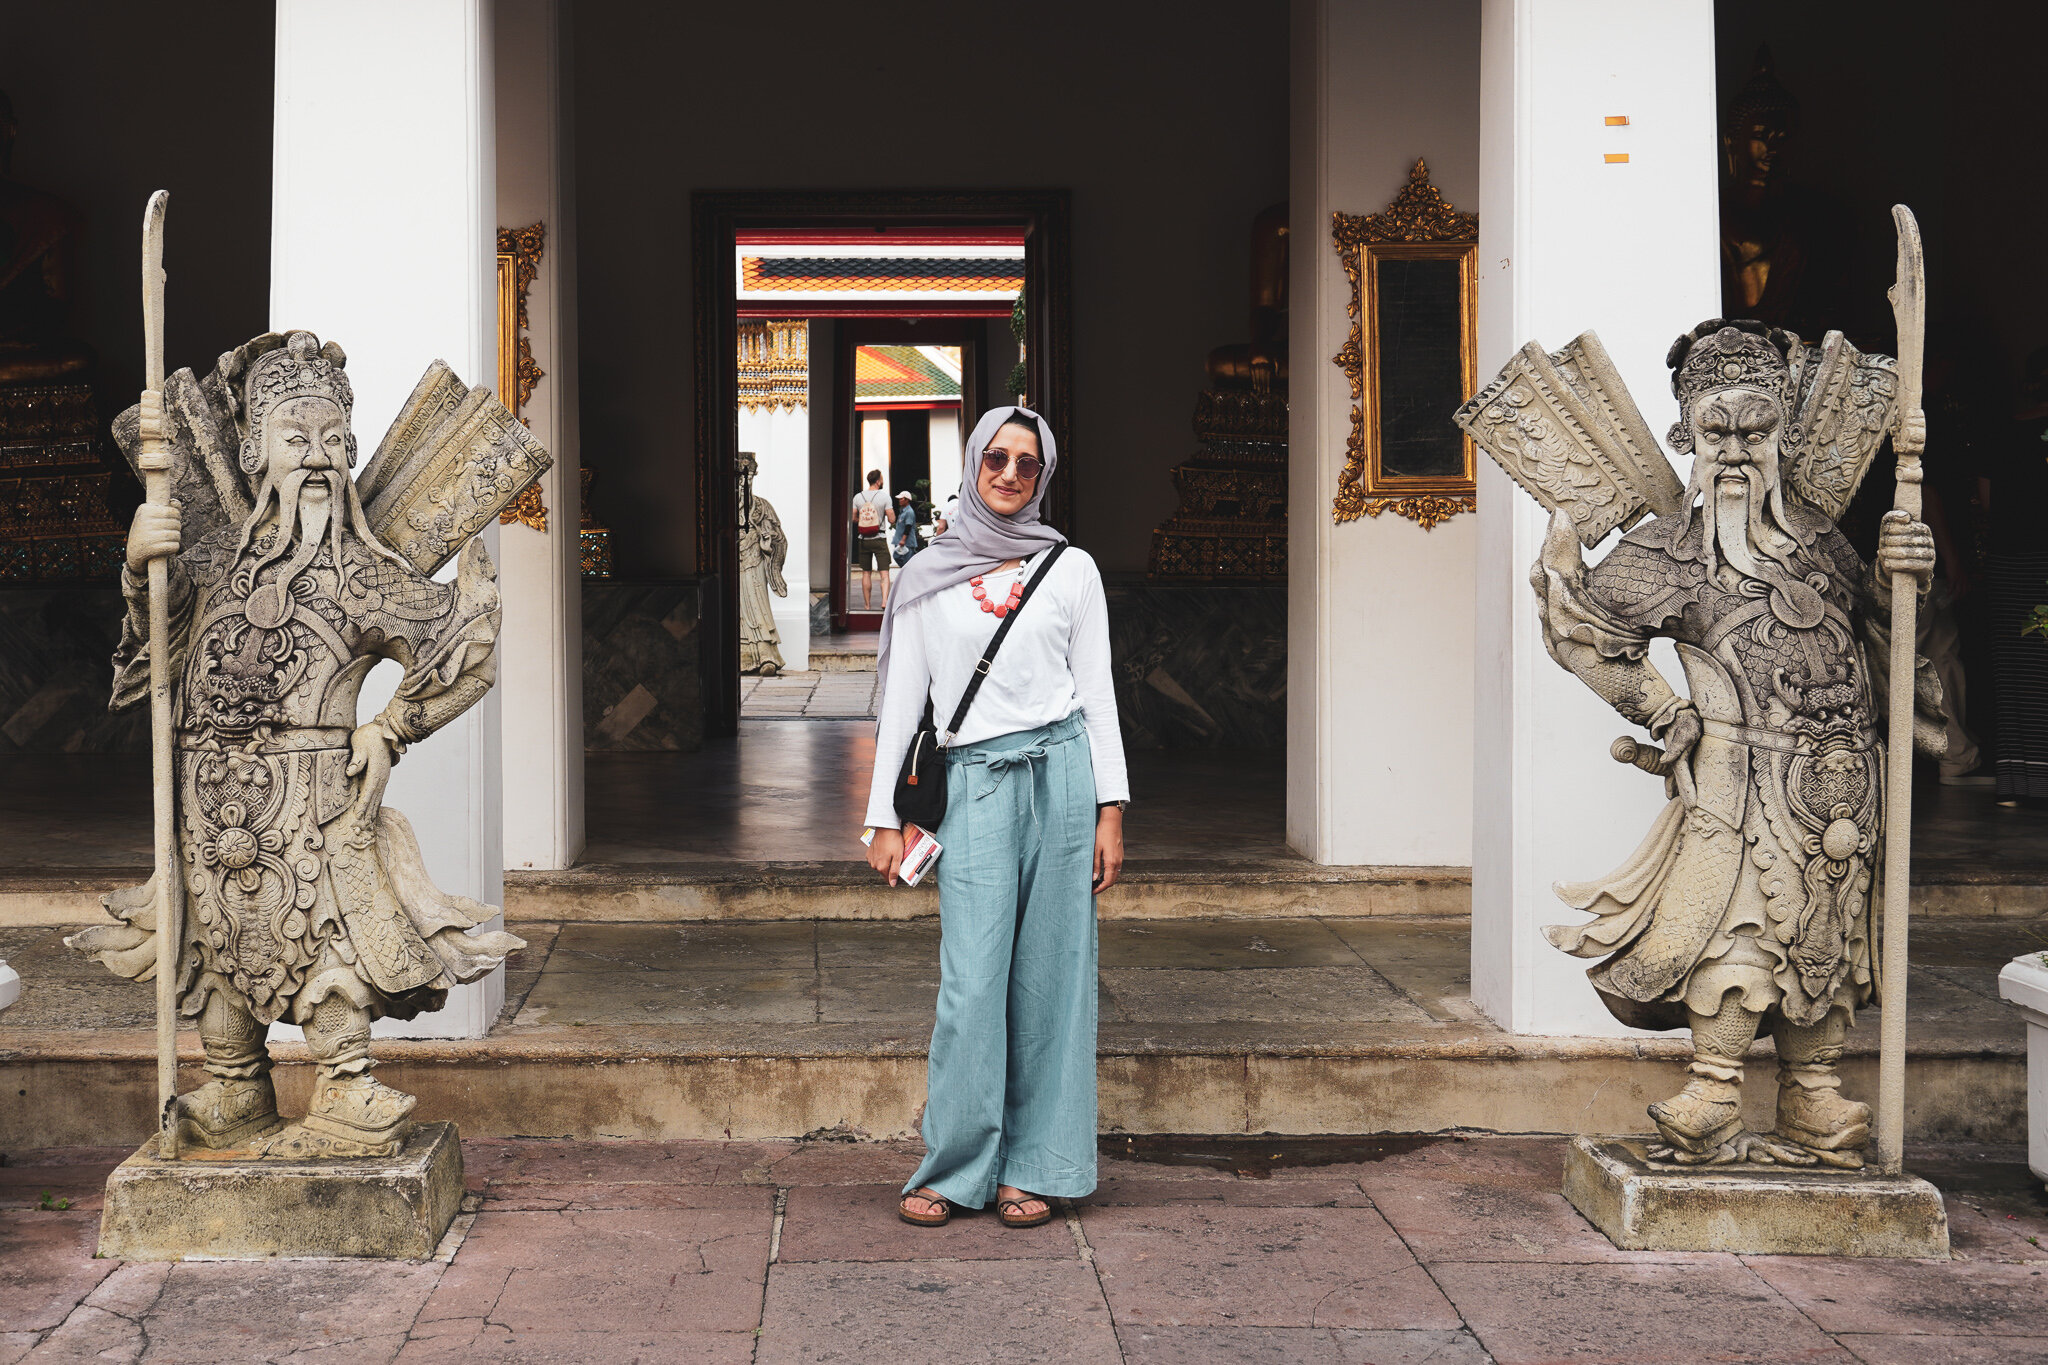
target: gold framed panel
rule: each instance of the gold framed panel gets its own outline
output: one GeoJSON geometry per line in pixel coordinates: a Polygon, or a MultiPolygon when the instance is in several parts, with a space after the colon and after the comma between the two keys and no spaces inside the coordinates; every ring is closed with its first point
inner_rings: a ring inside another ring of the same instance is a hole
{"type": "MultiPolygon", "coordinates": [[[[497,276],[497,391],[500,401],[524,422],[523,408],[545,373],[533,359],[528,329],[527,290],[536,276],[545,244],[545,225],[539,222],[522,229],[498,229],[497,276]]],[[[545,534],[547,528],[547,511],[539,482],[534,482],[500,513],[500,524],[522,523],[545,534]]]]}
{"type": "MultiPolygon", "coordinates": [[[[1477,215],[1457,212],[1429,182],[1426,162],[1418,160],[1404,189],[1384,212],[1362,216],[1333,213],[1333,240],[1350,284],[1350,336],[1333,361],[1350,379],[1352,420],[1345,464],[1334,501],[1333,521],[1342,523],[1391,511],[1430,529],[1458,513],[1476,510],[1476,447],[1469,436],[1460,434],[1461,468],[1457,474],[1405,475],[1384,470],[1381,416],[1384,407],[1380,343],[1380,262],[1396,260],[1441,260],[1457,262],[1457,328],[1462,400],[1476,390],[1476,305],[1477,215]]],[[[1445,427],[1451,430],[1451,411],[1444,412],[1445,427]]]]}

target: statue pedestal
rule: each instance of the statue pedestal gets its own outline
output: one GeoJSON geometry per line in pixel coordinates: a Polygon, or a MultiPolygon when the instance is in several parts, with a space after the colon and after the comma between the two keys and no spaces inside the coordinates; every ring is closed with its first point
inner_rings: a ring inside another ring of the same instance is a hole
{"type": "Polygon", "coordinates": [[[153,1139],[116,1169],[107,1183],[98,1255],[134,1260],[233,1259],[304,1257],[430,1258],[459,1210],[465,1182],[456,1124],[450,1122],[418,1123],[405,1148],[394,1157],[305,1161],[255,1159],[242,1152],[187,1153],[177,1162],[156,1159],[153,1139]]]}
{"type": "Polygon", "coordinates": [[[1946,1258],[1949,1254],[1948,1227],[1940,1192],[1919,1177],[1826,1169],[1748,1165],[1682,1169],[1645,1159],[1646,1139],[1576,1137],[1566,1157],[1564,1193],[1568,1200],[1620,1249],[1881,1257],[1946,1258]]]}

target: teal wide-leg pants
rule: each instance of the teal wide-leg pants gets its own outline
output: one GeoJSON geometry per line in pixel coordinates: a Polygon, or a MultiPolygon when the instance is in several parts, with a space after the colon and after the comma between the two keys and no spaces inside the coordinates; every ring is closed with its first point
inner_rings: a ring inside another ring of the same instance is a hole
{"type": "Polygon", "coordinates": [[[922,1129],[928,1154],[904,1192],[927,1186],[962,1207],[983,1208],[1002,1184],[1046,1196],[1079,1197],[1096,1188],[1097,943],[1092,869],[1096,816],[1094,776],[1081,713],[1053,724],[948,750],[948,814],[936,834],[943,848],[937,867],[942,934],[941,979],[929,1059],[928,1099],[922,1129]]]}

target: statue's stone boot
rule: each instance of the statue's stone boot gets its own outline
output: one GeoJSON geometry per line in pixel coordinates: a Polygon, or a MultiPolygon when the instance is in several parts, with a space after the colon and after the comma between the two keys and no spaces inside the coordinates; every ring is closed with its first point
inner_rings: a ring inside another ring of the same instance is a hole
{"type": "Polygon", "coordinates": [[[1742,1132],[1740,1099],[1744,1056],[1755,1036],[1763,1015],[1742,1007],[1739,995],[1730,992],[1715,1015],[1689,1014],[1694,1050],[1687,1085],[1677,1096],[1649,1107],[1649,1114],[1670,1146],[1672,1158],[1684,1164],[1719,1164],[1740,1159],[1737,1141],[1742,1132]]]}
{"type": "Polygon", "coordinates": [[[1836,1009],[1817,1025],[1802,1027],[1781,1023],[1774,1031],[1781,1061],[1776,1130],[1778,1136],[1815,1155],[1826,1164],[1849,1170],[1863,1166],[1862,1151],[1869,1143],[1872,1109],[1866,1104],[1845,1099],[1840,1094],[1839,1064],[1847,1028],[1847,1011],[1836,1009]]]}
{"type": "Polygon", "coordinates": [[[389,1156],[401,1150],[412,1127],[410,1116],[417,1099],[380,1083],[367,1074],[372,1063],[369,1053],[371,1014],[338,992],[322,999],[304,1022],[307,1045],[319,1065],[311,1103],[303,1124],[300,1146],[322,1155],[389,1156]]]}
{"type": "Polygon", "coordinates": [[[271,1077],[265,1075],[251,1079],[214,1079],[195,1090],[179,1096],[177,1119],[180,1146],[232,1151],[266,1135],[281,1127],[271,1077]]]}
{"type": "Polygon", "coordinates": [[[198,1022],[205,1055],[205,1069],[214,1079],[176,1100],[179,1145],[226,1151],[247,1145],[281,1127],[262,1024],[216,989],[209,996],[198,1022]]]}
{"type": "Polygon", "coordinates": [[[306,1129],[343,1142],[360,1144],[364,1155],[393,1155],[402,1147],[411,1127],[410,1115],[417,1102],[416,1098],[387,1086],[365,1073],[349,1076],[321,1077],[315,1088],[312,1105],[303,1123],[306,1129]]]}
{"type": "MultiPolygon", "coordinates": [[[[1696,1073],[1676,1097],[1649,1106],[1648,1113],[1672,1149],[1674,1159],[1684,1164],[1703,1164],[1736,1160],[1733,1142],[1742,1130],[1740,1075],[1741,1067],[1736,1065],[1733,1080],[1723,1080],[1696,1073]]],[[[1719,1064],[1726,1059],[1702,1058],[1719,1064]]]]}

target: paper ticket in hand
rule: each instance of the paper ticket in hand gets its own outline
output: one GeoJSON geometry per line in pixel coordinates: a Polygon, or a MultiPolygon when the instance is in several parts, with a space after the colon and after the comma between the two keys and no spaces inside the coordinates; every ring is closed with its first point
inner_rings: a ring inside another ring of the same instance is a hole
{"type": "MultiPolygon", "coordinates": [[[[942,851],[942,846],[926,831],[920,830],[916,838],[907,845],[899,867],[899,874],[907,885],[916,885],[930,869],[942,851]]],[[[862,831],[861,842],[865,845],[871,845],[875,832],[870,826],[862,831]]]]}
{"type": "Polygon", "coordinates": [[[905,883],[916,886],[935,863],[943,848],[927,831],[920,830],[914,840],[906,847],[899,871],[905,883]]]}

